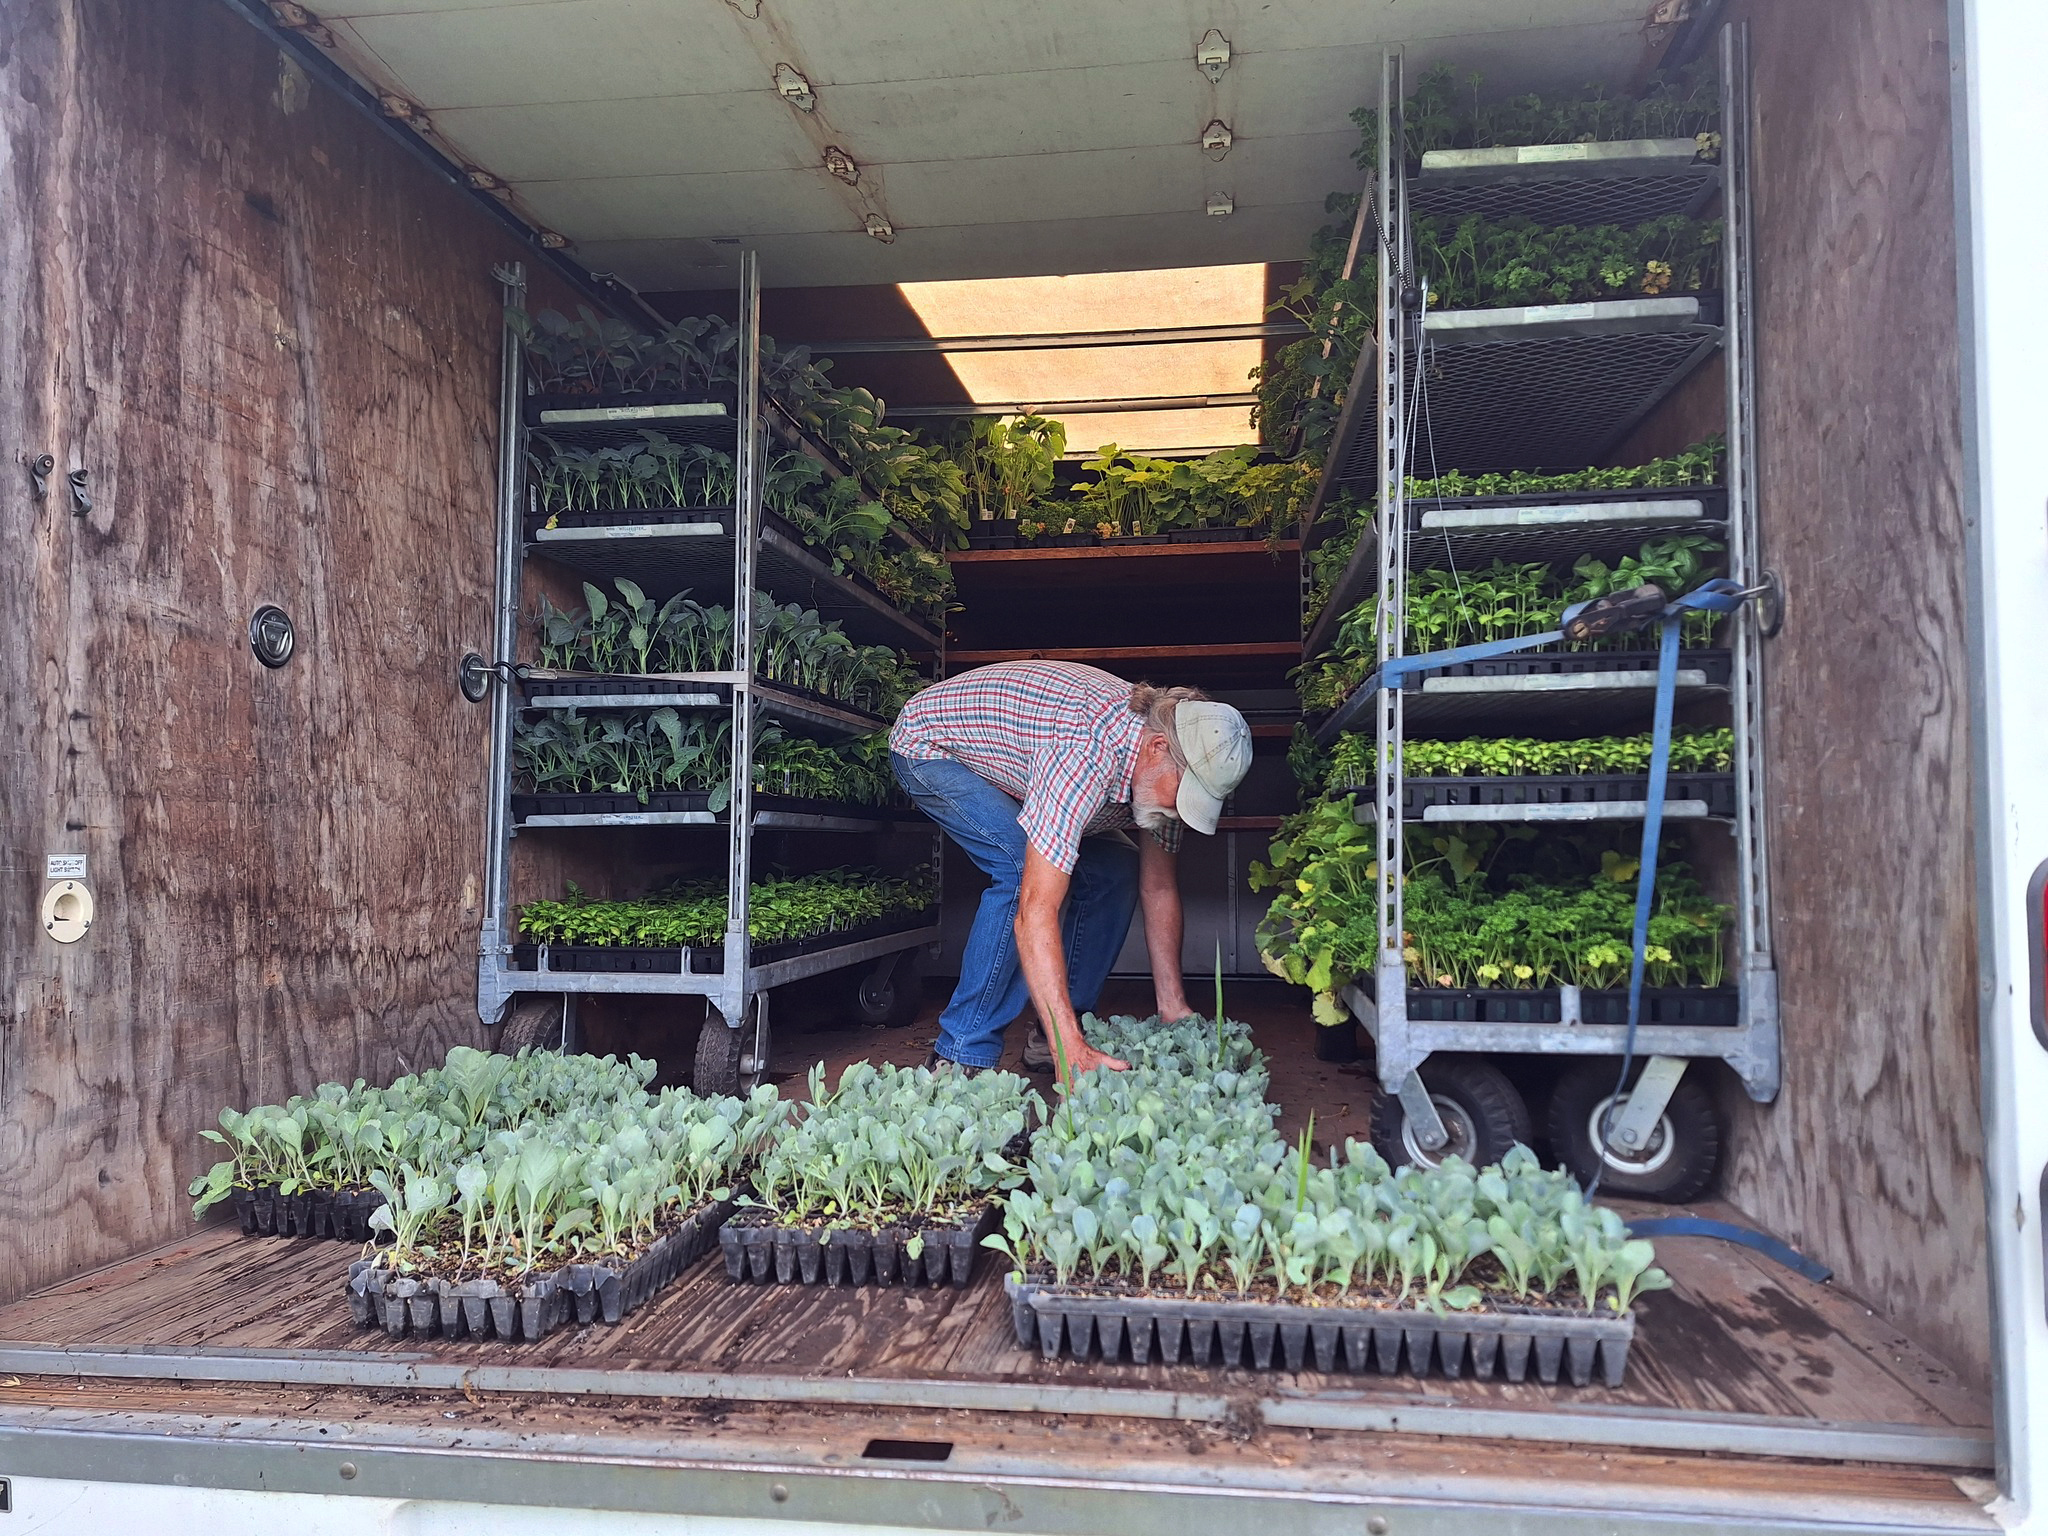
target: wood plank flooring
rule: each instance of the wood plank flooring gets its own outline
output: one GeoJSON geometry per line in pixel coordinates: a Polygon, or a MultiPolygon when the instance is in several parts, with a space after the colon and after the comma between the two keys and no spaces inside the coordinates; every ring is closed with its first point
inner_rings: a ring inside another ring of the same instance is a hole
{"type": "Polygon", "coordinates": [[[0,1339],[11,1343],[104,1348],[150,1346],[420,1354],[454,1363],[662,1369],[905,1379],[1061,1383],[1177,1390],[1328,1389],[1468,1406],[1540,1408],[1598,1405],[1935,1427],[1984,1425],[1987,1414],[1939,1363],[1846,1299],[1710,1239],[1667,1239],[1659,1247],[1677,1286],[1644,1299],[1639,1335],[1621,1388],[1571,1388],[1464,1379],[1330,1375],[1046,1360],[1016,1345],[995,1256],[985,1256],[971,1285],[961,1290],[752,1286],[730,1283],[714,1255],[618,1327],[568,1328],[532,1345],[391,1338],[352,1324],[341,1292],[348,1245],[278,1238],[245,1238],[227,1229],[211,1229],[0,1308],[0,1339]]]}

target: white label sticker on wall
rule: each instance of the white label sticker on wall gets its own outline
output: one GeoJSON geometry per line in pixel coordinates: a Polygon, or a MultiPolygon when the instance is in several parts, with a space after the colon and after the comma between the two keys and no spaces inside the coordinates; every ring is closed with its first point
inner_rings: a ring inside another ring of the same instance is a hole
{"type": "Polygon", "coordinates": [[[57,855],[46,855],[46,879],[51,881],[67,879],[84,880],[87,874],[87,857],[83,854],[71,854],[57,855]]]}

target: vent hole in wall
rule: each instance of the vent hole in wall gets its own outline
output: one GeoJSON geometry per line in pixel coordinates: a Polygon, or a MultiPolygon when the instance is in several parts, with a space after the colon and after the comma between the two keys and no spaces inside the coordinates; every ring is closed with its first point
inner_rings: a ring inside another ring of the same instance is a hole
{"type": "Polygon", "coordinates": [[[862,1454],[862,1459],[884,1459],[929,1462],[944,1462],[950,1458],[953,1448],[953,1442],[886,1439],[877,1438],[869,1441],[862,1454]]]}

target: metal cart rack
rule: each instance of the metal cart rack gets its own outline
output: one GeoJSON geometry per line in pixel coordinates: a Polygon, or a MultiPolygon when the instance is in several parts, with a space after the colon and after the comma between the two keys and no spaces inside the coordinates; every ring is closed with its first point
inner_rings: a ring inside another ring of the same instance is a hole
{"type": "MultiPolygon", "coordinates": [[[[940,869],[939,831],[913,812],[877,809],[853,814],[754,796],[751,767],[758,720],[769,717],[813,736],[850,736],[884,728],[880,719],[779,686],[756,675],[754,615],[756,591],[814,608],[860,644],[884,644],[930,657],[935,674],[943,668],[943,633],[893,606],[866,582],[834,571],[761,504],[769,426],[761,381],[758,258],[750,251],[741,258],[738,414],[717,403],[635,404],[614,401],[541,413],[549,437],[584,448],[632,440],[643,425],[677,438],[731,447],[737,466],[736,506],[620,526],[527,528],[527,391],[522,348],[508,327],[501,375],[493,663],[470,657],[465,693],[489,691],[491,708],[486,871],[479,950],[478,1013],[494,1024],[522,997],[559,1003],[561,1039],[574,1041],[576,999],[595,993],[701,997],[707,1006],[692,1079],[700,1092],[747,1091],[766,1074],[771,1050],[769,990],[808,977],[865,966],[862,1000],[886,991],[903,956],[938,940],[937,913],[915,926],[761,960],[748,939],[748,903],[757,832],[885,835],[921,841],[936,883],[940,869]],[[726,828],[727,925],[718,953],[675,952],[674,969],[595,971],[554,967],[547,945],[520,964],[511,894],[511,840],[522,833],[575,828],[642,829],[682,826],[726,828]],[[731,711],[733,778],[726,808],[513,815],[513,739],[520,715],[552,708],[660,708],[731,711]],[[657,602],[685,589],[731,593],[736,664],[729,670],[604,678],[608,692],[575,694],[534,688],[566,676],[517,663],[523,562],[547,558],[594,582],[629,576],[657,602]]],[[[507,308],[524,303],[523,272],[500,270],[507,308]]],[[[798,442],[829,464],[829,452],[798,442]]]]}
{"type": "MultiPolygon", "coordinates": [[[[1323,610],[1304,633],[1305,661],[1327,650],[1345,613],[1366,600],[1377,604],[1378,667],[1401,653],[1408,572],[1435,566],[1619,555],[1660,534],[1698,529],[1725,539],[1729,574],[1747,587],[1760,579],[1754,505],[1746,34],[1728,27],[1721,36],[1721,162],[1697,159],[1693,140],[1428,152],[1412,176],[1404,157],[1402,57],[1383,59],[1379,164],[1358,219],[1377,226],[1378,318],[1353,375],[1310,515],[1348,486],[1377,495],[1373,518],[1323,610]],[[1411,216],[1446,213],[1592,223],[1701,211],[1719,192],[1726,226],[1724,293],[1508,309],[1432,313],[1419,297],[1411,216]],[[1407,476],[1599,463],[1715,350],[1725,353],[1727,469],[1724,488],[1561,496],[1551,505],[1409,506],[1407,476]]],[[[1435,1053],[1619,1056],[1625,1028],[1593,1019],[1576,987],[1516,1022],[1450,1019],[1426,992],[1412,998],[1402,954],[1403,823],[1641,821],[1645,804],[1611,783],[1403,780],[1404,738],[1546,724],[1591,729],[1646,725],[1655,693],[1647,654],[1592,652],[1519,657],[1382,690],[1368,682],[1318,726],[1319,746],[1348,730],[1371,730],[1377,747],[1375,782],[1359,786],[1359,821],[1377,823],[1379,963],[1372,984],[1344,994],[1376,1042],[1379,1075],[1423,1152],[1445,1146],[1444,1120],[1417,1070],[1435,1053]]],[[[1721,1022],[1644,1022],[1633,1044],[1651,1062],[1615,1122],[1621,1145],[1640,1146],[1658,1124],[1689,1058],[1726,1060],[1755,1101],[1770,1101],[1779,1087],[1778,1012],[1762,815],[1759,623],[1752,609],[1730,619],[1727,649],[1688,652],[1680,664],[1680,701],[1727,700],[1734,733],[1733,774],[1673,780],[1665,815],[1732,823],[1738,924],[1733,1016],[1721,1022]]]]}

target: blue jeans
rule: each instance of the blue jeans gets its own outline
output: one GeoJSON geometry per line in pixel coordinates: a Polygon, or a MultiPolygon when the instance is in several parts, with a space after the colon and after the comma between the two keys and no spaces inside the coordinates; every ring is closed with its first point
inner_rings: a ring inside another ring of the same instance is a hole
{"type": "MultiPolygon", "coordinates": [[[[992,880],[982,897],[965,946],[959,985],[940,1017],[939,1055],[968,1067],[991,1068],[1001,1059],[1004,1028],[1022,1012],[1030,996],[1020,965],[1014,931],[1026,841],[1018,822],[1021,803],[952,759],[913,761],[891,752],[892,771],[912,801],[950,835],[992,880]]],[[[1061,919],[1070,1000],[1077,1013],[1092,1009],[1127,935],[1138,898],[1138,851],[1120,832],[1086,838],[1081,845],[1061,919]]]]}

